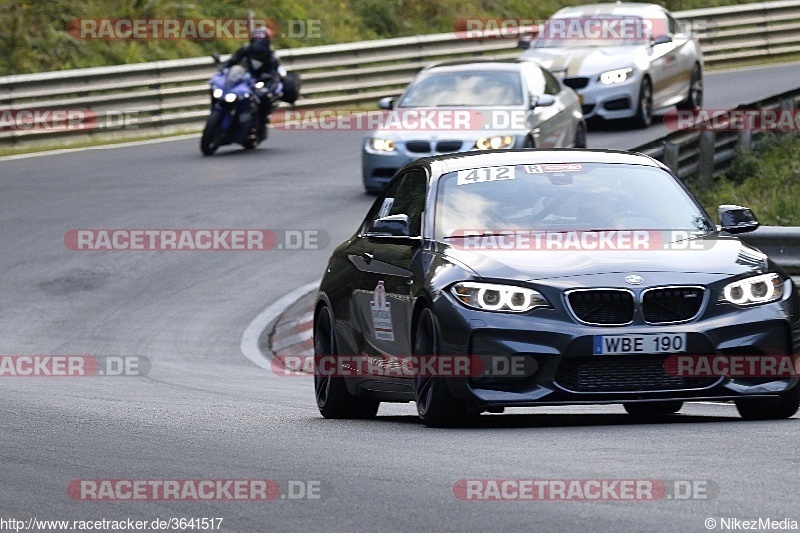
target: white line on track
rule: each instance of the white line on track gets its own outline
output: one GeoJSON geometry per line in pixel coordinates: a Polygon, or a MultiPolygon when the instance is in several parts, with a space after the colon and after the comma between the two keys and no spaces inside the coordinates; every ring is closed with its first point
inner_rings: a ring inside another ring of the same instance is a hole
{"type": "Polygon", "coordinates": [[[152,139],[94,146],[67,148],[45,151],[4,156],[0,157],[0,162],[4,161],[37,157],[40,157],[93,150],[103,150],[153,144],[172,141],[198,138],[199,133],[189,134],[152,139]]]}
{"type": "Polygon", "coordinates": [[[258,367],[266,369],[270,369],[270,364],[269,360],[260,350],[258,346],[259,337],[266,327],[277,319],[286,308],[313,290],[318,289],[321,279],[298,288],[285,295],[266,308],[257,316],[253,320],[248,326],[244,332],[241,340],[240,349],[245,356],[258,367]]]}

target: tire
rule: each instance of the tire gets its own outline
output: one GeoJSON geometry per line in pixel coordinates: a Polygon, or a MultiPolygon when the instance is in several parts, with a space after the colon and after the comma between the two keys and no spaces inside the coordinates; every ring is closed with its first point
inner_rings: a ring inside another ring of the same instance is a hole
{"type": "Polygon", "coordinates": [[[219,148],[223,133],[220,130],[220,126],[224,116],[222,112],[213,110],[208,119],[202,134],[200,144],[201,152],[205,155],[209,156],[214,154],[217,149],[219,148]]]}
{"type": "Polygon", "coordinates": [[[674,414],[678,412],[683,407],[683,401],[677,400],[672,401],[647,402],[637,403],[623,403],[626,412],[634,416],[660,416],[674,414]]]}
{"type": "Polygon", "coordinates": [[[686,99],[681,102],[677,105],[677,109],[686,110],[698,111],[702,108],[703,100],[703,76],[699,64],[695,64],[692,72],[689,90],[686,99]]]}
{"type": "MultiPolygon", "coordinates": [[[[431,376],[416,376],[415,381],[415,398],[419,417],[425,426],[437,428],[444,427],[454,427],[464,425],[471,417],[463,403],[452,397],[443,378],[431,376]]],[[[433,356],[438,354],[438,331],[433,314],[429,308],[424,308],[421,313],[416,323],[415,335],[413,341],[414,355],[433,356]]]]}
{"type": "Polygon", "coordinates": [[[299,97],[300,93],[301,83],[300,76],[296,73],[288,73],[283,79],[283,95],[281,96],[281,100],[290,104],[294,104],[299,97]]]}
{"type": "Polygon", "coordinates": [[[579,123],[577,127],[574,142],[574,148],[587,148],[587,136],[586,125],[583,123],[579,123]]]}
{"type": "Polygon", "coordinates": [[[645,77],[642,81],[640,88],[636,114],[633,118],[633,123],[636,128],[647,128],[652,124],[653,115],[652,87],[649,78],[645,77]]]}
{"type": "Polygon", "coordinates": [[[364,400],[350,394],[347,388],[343,377],[323,375],[319,373],[319,356],[333,356],[337,355],[334,325],[331,313],[328,307],[322,307],[315,322],[314,335],[315,362],[314,369],[314,384],[316,401],[320,412],[324,418],[333,419],[367,419],[376,417],[380,402],[372,400],[364,400]]]}
{"type": "Polygon", "coordinates": [[[741,417],[746,420],[773,420],[789,418],[795,414],[800,406],[800,384],[798,384],[788,393],[783,396],[779,400],[759,399],[749,400],[743,399],[734,402],[741,417]]]}

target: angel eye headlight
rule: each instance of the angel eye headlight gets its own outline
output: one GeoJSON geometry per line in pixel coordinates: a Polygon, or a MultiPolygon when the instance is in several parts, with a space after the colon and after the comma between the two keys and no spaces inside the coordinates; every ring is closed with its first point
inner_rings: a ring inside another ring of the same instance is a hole
{"type": "Polygon", "coordinates": [[[622,83],[624,82],[633,75],[633,68],[625,68],[623,69],[618,69],[602,73],[599,77],[599,81],[603,84],[609,85],[611,84],[622,83]]]}
{"type": "Polygon", "coordinates": [[[476,144],[476,148],[480,150],[497,149],[502,149],[511,147],[513,143],[513,136],[496,136],[494,137],[487,137],[479,138],[476,144]]]}
{"type": "Polygon", "coordinates": [[[749,306],[772,302],[779,300],[783,297],[784,291],[784,282],[780,275],[773,273],[769,273],[752,277],[728,284],[723,290],[720,300],[739,306],[749,306]]]}
{"type": "Polygon", "coordinates": [[[542,294],[535,290],[528,288],[487,283],[467,282],[461,282],[452,286],[451,292],[464,306],[487,311],[495,311],[521,313],[540,307],[549,307],[549,304],[542,294]]]}

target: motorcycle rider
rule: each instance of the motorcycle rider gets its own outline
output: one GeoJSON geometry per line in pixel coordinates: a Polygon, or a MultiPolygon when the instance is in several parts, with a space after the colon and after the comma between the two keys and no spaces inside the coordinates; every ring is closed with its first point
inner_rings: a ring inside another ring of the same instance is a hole
{"type": "Polygon", "coordinates": [[[266,127],[268,118],[273,109],[273,102],[268,93],[270,88],[277,83],[277,92],[276,97],[280,97],[282,92],[282,79],[286,74],[275,55],[271,45],[270,32],[267,28],[256,28],[251,33],[250,43],[244,45],[232,55],[222,68],[228,68],[234,65],[243,64],[256,81],[264,82],[265,90],[260,92],[259,115],[259,140],[263,140],[266,136],[266,127]]]}

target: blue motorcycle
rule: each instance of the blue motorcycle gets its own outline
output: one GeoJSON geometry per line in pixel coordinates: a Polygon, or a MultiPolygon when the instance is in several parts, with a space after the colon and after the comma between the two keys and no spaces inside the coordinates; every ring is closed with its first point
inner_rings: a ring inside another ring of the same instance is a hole
{"type": "Polygon", "coordinates": [[[280,80],[256,81],[241,65],[235,65],[219,72],[210,79],[211,97],[211,112],[201,137],[200,147],[203,155],[212,155],[220,146],[237,143],[248,149],[255,149],[266,137],[266,128],[260,127],[258,110],[264,99],[269,99],[270,105],[280,98],[282,91],[280,80]]]}

